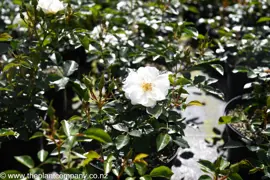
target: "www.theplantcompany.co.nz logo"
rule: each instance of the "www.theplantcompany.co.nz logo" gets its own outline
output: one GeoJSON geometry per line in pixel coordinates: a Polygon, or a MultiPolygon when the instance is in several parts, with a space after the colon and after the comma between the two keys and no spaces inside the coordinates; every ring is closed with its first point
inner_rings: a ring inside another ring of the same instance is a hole
{"type": "Polygon", "coordinates": [[[0,173],[0,179],[26,179],[24,178],[31,179],[86,179],[84,178],[89,179],[87,178],[94,179],[102,179],[107,178],[107,175],[105,174],[60,174],[56,173],[44,174],[45,173],[37,174],[30,174],[32,173],[25,174],[7,173],[4,172],[0,173]]]}

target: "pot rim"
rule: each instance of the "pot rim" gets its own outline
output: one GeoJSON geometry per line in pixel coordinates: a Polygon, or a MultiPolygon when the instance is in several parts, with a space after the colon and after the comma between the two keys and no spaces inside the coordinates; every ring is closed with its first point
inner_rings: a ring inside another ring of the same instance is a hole
{"type": "MultiPolygon", "coordinates": [[[[225,125],[230,128],[233,131],[240,137],[241,141],[242,141],[247,144],[252,144],[254,143],[253,140],[250,139],[245,136],[241,133],[235,128],[231,125],[233,123],[230,123],[225,125]]],[[[228,115],[227,110],[227,109],[229,105],[237,100],[241,100],[239,99],[243,100],[243,96],[241,95],[239,96],[237,96],[233,98],[229,101],[226,104],[224,110],[224,115],[228,115]]]]}

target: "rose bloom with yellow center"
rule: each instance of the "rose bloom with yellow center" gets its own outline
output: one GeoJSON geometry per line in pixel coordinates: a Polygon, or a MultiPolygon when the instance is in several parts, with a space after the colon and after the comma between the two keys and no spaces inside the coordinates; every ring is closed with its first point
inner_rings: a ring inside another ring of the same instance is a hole
{"type": "Polygon", "coordinates": [[[63,10],[65,8],[63,3],[61,1],[57,0],[38,0],[38,4],[37,7],[42,10],[45,14],[55,14],[59,11],[63,10]]]}
{"type": "Polygon", "coordinates": [[[168,91],[170,87],[169,77],[169,73],[160,73],[160,72],[157,68],[153,67],[147,67],[140,67],[136,72],[132,70],[131,70],[126,79],[124,82],[123,89],[125,93],[126,98],[130,99],[133,105],[140,104],[146,107],[153,107],[156,105],[157,101],[165,100],[168,93],[168,91]]]}

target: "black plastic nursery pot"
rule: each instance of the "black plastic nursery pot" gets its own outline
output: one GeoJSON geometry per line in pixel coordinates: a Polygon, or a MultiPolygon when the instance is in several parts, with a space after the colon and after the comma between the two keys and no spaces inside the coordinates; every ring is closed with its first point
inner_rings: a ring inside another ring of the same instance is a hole
{"type": "MultiPolygon", "coordinates": [[[[227,124],[225,130],[223,134],[223,138],[225,142],[225,147],[223,148],[226,148],[228,153],[227,155],[227,159],[231,164],[239,162],[242,160],[249,160],[256,159],[257,157],[256,152],[253,152],[249,150],[246,146],[247,145],[251,145],[256,143],[246,137],[242,134],[230,124],[227,124]]],[[[239,170],[239,174],[240,174],[243,180],[259,180],[263,177],[263,173],[259,172],[258,172],[254,174],[249,174],[249,169],[247,168],[240,168],[239,170]]],[[[234,109],[237,105],[241,105],[245,104],[249,100],[243,99],[242,100],[242,96],[237,96],[228,102],[225,108],[225,113],[223,114],[227,115],[230,110],[234,109]]]]}

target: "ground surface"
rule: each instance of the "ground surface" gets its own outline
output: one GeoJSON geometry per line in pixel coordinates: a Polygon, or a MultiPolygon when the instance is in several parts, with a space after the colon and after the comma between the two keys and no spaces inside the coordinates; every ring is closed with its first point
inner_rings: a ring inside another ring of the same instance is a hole
{"type": "Polygon", "coordinates": [[[218,121],[219,117],[223,115],[225,104],[226,103],[213,97],[205,95],[205,93],[194,87],[189,87],[188,90],[190,95],[186,101],[196,100],[205,103],[205,106],[192,106],[187,108],[183,114],[187,122],[194,124],[187,127],[185,131],[186,135],[185,139],[189,142],[190,148],[188,149],[180,149],[177,162],[172,168],[174,174],[171,180],[198,180],[198,179],[202,173],[199,164],[196,162],[200,159],[203,159],[213,161],[218,157],[217,147],[223,142],[219,141],[217,144],[213,145],[213,138],[216,139],[221,136],[217,133],[222,133],[224,129],[224,126],[218,125],[218,121]],[[213,127],[215,129],[213,132],[213,127]],[[206,139],[208,142],[207,144],[206,139]]]}

